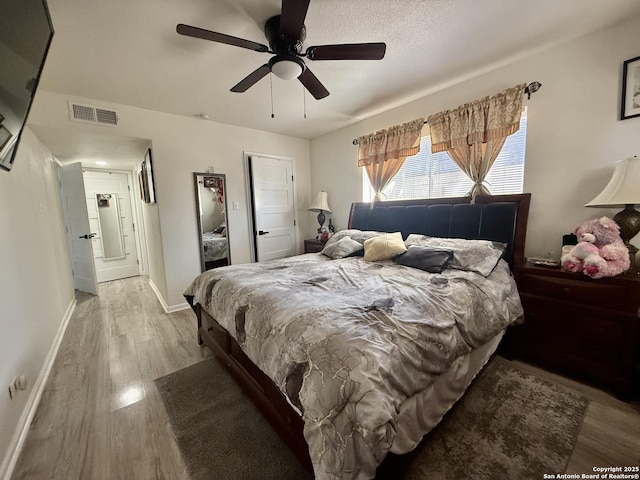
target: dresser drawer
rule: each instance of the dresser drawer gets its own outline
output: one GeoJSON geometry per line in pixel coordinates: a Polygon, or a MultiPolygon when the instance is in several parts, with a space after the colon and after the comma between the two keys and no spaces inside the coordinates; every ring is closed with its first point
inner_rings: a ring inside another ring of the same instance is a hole
{"type": "Polygon", "coordinates": [[[558,302],[545,301],[535,297],[525,297],[523,301],[525,312],[525,323],[517,328],[513,346],[517,353],[548,365],[566,369],[605,381],[618,376],[624,362],[624,352],[627,348],[625,336],[625,320],[623,316],[618,320],[615,313],[610,311],[600,311],[603,315],[593,314],[584,308],[572,308],[564,307],[558,302]]]}
{"type": "Polygon", "coordinates": [[[521,291],[525,293],[587,305],[591,305],[604,308],[620,310],[624,309],[626,301],[626,287],[619,285],[605,284],[595,281],[573,280],[565,278],[538,275],[525,273],[521,280],[521,291]]]}
{"type": "Polygon", "coordinates": [[[230,348],[228,334],[225,329],[220,326],[216,321],[210,318],[204,311],[201,316],[202,325],[201,325],[199,333],[203,336],[207,336],[217,344],[223,351],[228,353],[230,348]]]}
{"type": "Polygon", "coordinates": [[[525,312],[525,328],[530,336],[547,340],[558,338],[565,342],[570,338],[582,341],[598,343],[607,346],[616,347],[624,342],[624,330],[628,315],[615,311],[595,309],[588,307],[579,307],[551,301],[541,300],[535,297],[523,296],[523,304],[525,312]]]}

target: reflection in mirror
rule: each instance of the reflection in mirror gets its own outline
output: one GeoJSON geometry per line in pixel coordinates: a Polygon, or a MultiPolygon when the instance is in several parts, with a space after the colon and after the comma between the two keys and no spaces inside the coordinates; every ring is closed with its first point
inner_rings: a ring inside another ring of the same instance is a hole
{"type": "Polygon", "coordinates": [[[199,173],[195,172],[194,177],[196,208],[201,264],[201,270],[203,271],[231,264],[227,219],[225,174],[199,173]]]}
{"type": "Polygon", "coordinates": [[[100,226],[100,237],[102,245],[103,258],[104,260],[125,258],[124,245],[124,240],[122,232],[118,197],[118,193],[96,193],[98,209],[98,218],[100,226]]]}

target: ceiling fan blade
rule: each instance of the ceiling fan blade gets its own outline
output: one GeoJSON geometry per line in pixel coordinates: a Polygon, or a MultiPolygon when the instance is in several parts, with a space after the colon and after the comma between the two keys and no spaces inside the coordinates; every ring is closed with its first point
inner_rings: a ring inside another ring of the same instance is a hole
{"type": "Polygon", "coordinates": [[[312,46],[307,49],[306,54],[307,58],[311,60],[379,60],[384,58],[386,50],[386,44],[381,41],[376,43],[341,44],[331,45],[312,46]]]}
{"type": "Polygon", "coordinates": [[[232,87],[230,91],[236,93],[241,93],[247,90],[270,72],[270,68],[268,64],[265,64],[260,67],[251,73],[233,87],[232,87]]]}
{"type": "Polygon", "coordinates": [[[282,0],[282,9],[280,19],[280,34],[286,38],[293,40],[300,40],[300,38],[310,1],[311,0],[282,0]]]}
{"type": "Polygon", "coordinates": [[[305,87],[317,101],[328,96],[329,92],[313,73],[306,67],[303,73],[297,78],[305,87]]]}
{"type": "Polygon", "coordinates": [[[176,28],[178,34],[192,37],[244,48],[260,52],[268,52],[269,48],[265,45],[255,42],[224,34],[203,29],[183,24],[178,24],[176,28]]]}

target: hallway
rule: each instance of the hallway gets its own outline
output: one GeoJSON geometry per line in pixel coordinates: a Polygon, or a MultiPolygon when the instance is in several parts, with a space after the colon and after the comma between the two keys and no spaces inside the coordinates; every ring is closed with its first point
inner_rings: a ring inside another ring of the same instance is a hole
{"type": "Polygon", "coordinates": [[[210,355],[209,351],[198,346],[196,340],[196,317],[190,309],[166,315],[144,277],[140,276],[99,284],[99,297],[76,292],[78,303],[69,324],[12,478],[17,479],[162,479],[189,479],[174,439],[162,402],[153,383],[154,379],[198,362],[210,355]]]}

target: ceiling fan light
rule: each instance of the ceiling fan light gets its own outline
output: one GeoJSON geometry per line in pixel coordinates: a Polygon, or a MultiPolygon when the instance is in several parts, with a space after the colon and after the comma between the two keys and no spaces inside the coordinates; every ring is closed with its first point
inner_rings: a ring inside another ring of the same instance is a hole
{"type": "Polygon", "coordinates": [[[276,62],[271,66],[271,71],[278,77],[284,80],[290,80],[294,79],[298,77],[302,74],[303,70],[303,66],[299,63],[292,60],[284,59],[276,62]]]}

